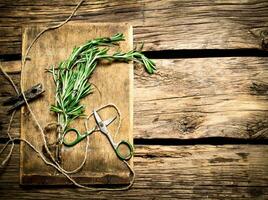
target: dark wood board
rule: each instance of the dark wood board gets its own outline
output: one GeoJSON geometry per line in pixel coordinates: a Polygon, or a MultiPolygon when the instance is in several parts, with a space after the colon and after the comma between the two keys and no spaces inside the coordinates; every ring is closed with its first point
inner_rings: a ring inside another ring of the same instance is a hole
{"type": "Polygon", "coordinates": [[[231,145],[215,146],[211,145],[185,146],[176,146],[150,145],[146,146],[140,145],[136,145],[136,150],[134,159],[134,163],[137,176],[133,188],[127,191],[93,192],[81,189],[61,187],[19,187],[19,145],[16,145],[14,154],[5,170],[1,170],[0,177],[0,183],[1,199],[71,199],[129,199],[179,199],[209,199],[213,200],[218,199],[268,199],[268,145],[231,145]]]}
{"type": "MultiPolygon", "coordinates": [[[[134,28],[134,41],[137,43],[145,42],[145,50],[153,51],[155,50],[188,49],[233,49],[250,48],[263,49],[267,48],[268,18],[268,1],[262,0],[240,1],[242,0],[222,1],[198,0],[193,2],[188,0],[177,1],[175,0],[162,0],[158,1],[146,0],[132,0],[123,2],[119,1],[86,1],[79,9],[73,20],[78,20],[90,22],[127,22],[133,24],[134,28]]],[[[66,0],[48,1],[32,1],[28,0],[10,1],[1,0],[0,5],[0,21],[1,25],[0,30],[0,54],[17,54],[21,53],[21,26],[32,24],[54,25],[65,20],[70,14],[79,1],[66,0]]]]}
{"type": "MultiPolygon", "coordinates": [[[[110,37],[117,33],[123,33],[126,39],[114,48],[119,48],[124,52],[130,51],[133,47],[132,27],[127,24],[111,24],[73,23],[66,23],[63,27],[58,29],[49,31],[43,34],[31,49],[22,74],[21,75],[23,88],[28,88],[39,83],[43,84],[45,91],[44,95],[31,103],[31,108],[42,128],[45,129],[48,124],[57,120],[56,114],[50,111],[50,107],[55,101],[55,85],[51,74],[44,72],[53,65],[56,66],[62,61],[67,59],[75,47],[82,45],[92,39],[100,37],[110,37]]],[[[97,87],[101,94],[97,92],[84,98],[80,103],[86,105],[85,114],[90,116],[93,110],[105,105],[113,103],[117,106],[121,115],[121,125],[118,133],[115,137],[115,133],[119,124],[119,115],[108,128],[115,143],[124,140],[132,143],[133,123],[133,63],[115,62],[111,64],[99,64],[93,74],[89,81],[97,87]]],[[[87,160],[83,168],[78,172],[71,176],[76,180],[88,184],[124,184],[129,183],[131,174],[127,166],[117,157],[105,135],[96,132],[89,136],[89,148],[87,154],[87,160]]],[[[63,175],[51,167],[45,164],[34,152],[28,145],[21,144],[21,169],[20,173],[21,179],[21,184],[30,185],[39,184],[49,185],[70,184],[63,175]]],[[[29,141],[41,152],[44,144],[39,128],[36,125],[36,123],[26,107],[23,107],[21,113],[21,132],[20,137],[29,141]]],[[[84,159],[85,150],[87,141],[86,139],[73,147],[66,147],[63,145],[61,149],[61,166],[66,170],[71,171],[79,167],[84,159]]],[[[29,26],[25,28],[23,36],[23,55],[25,55],[26,50],[36,36],[44,27],[29,26]]],[[[107,108],[99,111],[100,116],[105,120],[116,116],[116,110],[111,108],[107,108]]],[[[75,128],[81,132],[85,132],[84,119],[81,118],[76,120],[69,126],[75,128]]],[[[55,128],[50,131],[45,133],[49,144],[55,143],[57,136],[55,128]]],[[[92,128],[97,125],[92,116],[88,122],[88,128],[92,128]]],[[[133,164],[132,159],[128,161],[131,166],[133,164]]]]}

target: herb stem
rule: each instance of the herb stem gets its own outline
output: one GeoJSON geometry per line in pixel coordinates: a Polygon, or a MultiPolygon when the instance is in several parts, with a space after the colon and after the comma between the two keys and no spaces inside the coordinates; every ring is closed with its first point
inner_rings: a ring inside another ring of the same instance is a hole
{"type": "Polygon", "coordinates": [[[97,65],[102,60],[107,60],[111,62],[115,61],[126,62],[133,61],[141,63],[149,74],[153,73],[155,69],[155,63],[145,56],[140,51],[134,50],[124,53],[120,51],[110,55],[108,52],[110,46],[118,45],[118,42],[125,40],[123,34],[119,33],[111,37],[98,38],[91,40],[79,47],[75,47],[68,59],[60,63],[56,69],[53,65],[49,71],[52,75],[56,88],[55,93],[55,104],[51,106],[50,110],[56,113],[58,117],[58,122],[61,128],[61,136],[63,135],[71,122],[77,118],[83,116],[85,109],[85,105],[80,105],[80,101],[91,93],[92,93],[91,85],[88,80],[89,80],[97,65]]]}

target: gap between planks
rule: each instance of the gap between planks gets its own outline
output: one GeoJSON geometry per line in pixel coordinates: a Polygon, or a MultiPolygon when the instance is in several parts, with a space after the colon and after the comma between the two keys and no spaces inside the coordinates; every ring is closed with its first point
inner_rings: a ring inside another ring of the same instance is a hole
{"type": "MultiPolygon", "coordinates": [[[[226,57],[268,57],[268,51],[257,49],[188,49],[186,50],[170,50],[148,51],[142,51],[144,55],[151,59],[167,59],[194,58],[205,58],[226,57]]],[[[20,62],[21,58],[21,54],[7,54],[5,55],[0,55],[0,59],[5,63],[13,61],[14,62],[20,62]]]]}

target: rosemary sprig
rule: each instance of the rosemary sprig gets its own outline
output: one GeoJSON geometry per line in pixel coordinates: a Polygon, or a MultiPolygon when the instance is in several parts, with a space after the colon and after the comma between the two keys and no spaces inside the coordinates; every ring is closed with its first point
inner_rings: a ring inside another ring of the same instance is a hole
{"type": "Polygon", "coordinates": [[[146,70],[151,75],[155,69],[155,63],[142,54],[139,50],[132,50],[126,53],[119,51],[111,55],[108,54],[109,47],[113,45],[117,45],[119,42],[124,40],[123,34],[119,33],[111,37],[99,38],[90,41],[79,47],[75,47],[68,59],[59,64],[58,68],[53,67],[48,70],[52,75],[56,87],[55,104],[51,106],[50,110],[54,112],[58,115],[58,122],[61,128],[61,135],[65,132],[71,122],[84,114],[85,109],[85,105],[80,105],[80,100],[89,95],[92,91],[92,87],[88,80],[96,67],[101,60],[107,60],[111,62],[116,61],[126,62],[133,61],[143,64],[146,70]]]}

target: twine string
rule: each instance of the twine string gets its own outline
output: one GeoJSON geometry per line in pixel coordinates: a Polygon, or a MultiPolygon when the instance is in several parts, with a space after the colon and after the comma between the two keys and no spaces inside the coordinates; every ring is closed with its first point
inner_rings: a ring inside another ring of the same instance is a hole
{"type": "MultiPolygon", "coordinates": [[[[35,123],[40,131],[45,149],[49,156],[52,161],[48,160],[41,151],[40,151],[32,144],[28,140],[21,138],[12,138],[10,134],[10,128],[15,115],[15,111],[12,113],[7,131],[9,139],[2,149],[0,151],[0,156],[8,145],[10,143],[12,143],[11,149],[7,156],[1,164],[3,167],[11,157],[14,146],[14,141],[18,140],[23,142],[29,146],[32,150],[36,152],[46,165],[52,166],[62,174],[76,186],[82,188],[93,191],[105,191],[126,190],[130,188],[133,184],[135,179],[135,173],[133,169],[127,161],[123,160],[122,162],[126,165],[130,172],[132,176],[130,183],[126,186],[115,188],[109,188],[107,187],[103,188],[99,188],[91,187],[80,184],[76,181],[69,175],[77,172],[83,167],[86,162],[89,140],[87,136],[87,143],[85,151],[85,155],[83,160],[81,164],[75,169],[71,171],[68,171],[62,168],[52,155],[51,151],[49,150],[45,135],[44,130],[38,120],[31,108],[25,96],[24,92],[23,83],[23,79],[21,79],[20,86],[22,96],[27,108],[31,115],[35,123]]],[[[71,19],[84,1],[85,0],[81,0],[74,9],[70,16],[64,21],[57,25],[48,27],[37,34],[37,35],[30,44],[26,50],[25,54],[22,57],[21,77],[23,75],[24,69],[26,62],[27,57],[31,49],[34,44],[41,36],[41,35],[50,30],[59,28],[71,20],[71,19]]],[[[116,133],[118,133],[121,125],[121,114],[118,108],[113,104],[109,104],[102,106],[99,110],[109,106],[113,106],[116,109],[119,116],[119,124],[116,133]]],[[[0,68],[4,75],[11,83],[11,84],[17,93],[19,91],[9,75],[4,71],[0,64],[0,68]]],[[[92,112],[87,118],[85,122],[85,126],[88,131],[87,122],[90,116],[92,116],[92,112]]]]}

